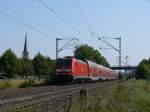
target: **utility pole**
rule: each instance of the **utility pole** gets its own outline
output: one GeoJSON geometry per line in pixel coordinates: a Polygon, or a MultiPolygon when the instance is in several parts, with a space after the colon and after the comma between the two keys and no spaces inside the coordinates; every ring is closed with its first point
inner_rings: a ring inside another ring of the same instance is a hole
{"type": "Polygon", "coordinates": [[[122,57],[121,56],[121,44],[122,46],[121,41],[121,37],[120,37],[116,39],[120,40],[119,41],[119,67],[121,68],[122,57]]]}
{"type": "MultiPolygon", "coordinates": [[[[121,37],[117,38],[115,38],[119,40],[119,68],[121,68],[122,59],[120,58],[122,58],[121,55],[121,37]]],[[[120,78],[121,76],[122,78],[121,74],[121,71],[119,71],[120,78]]]]}
{"type": "MultiPolygon", "coordinates": [[[[70,46],[74,44],[76,42],[72,42],[75,40],[76,41],[80,41],[74,37],[70,40],[60,48],[59,49],[58,42],[61,40],[65,40],[62,38],[56,38],[56,62],[57,60],[59,57],[58,58],[58,53],[66,49],[70,46]]],[[[67,38],[67,40],[68,40],[68,39],[67,38]]]]}
{"type": "MultiPolygon", "coordinates": [[[[129,56],[128,55],[125,57],[126,63],[126,68],[128,65],[128,60],[129,56]]],[[[125,73],[127,76],[127,69],[125,69],[125,73]]]]}
{"type": "Polygon", "coordinates": [[[126,68],[128,66],[128,62],[129,56],[128,54],[125,58],[126,60],[126,68]]]}
{"type": "Polygon", "coordinates": [[[58,41],[63,39],[60,38],[56,38],[56,62],[58,58],[58,51],[59,53],[58,48],[58,41]]]}
{"type": "Polygon", "coordinates": [[[122,54],[121,49],[121,44],[122,46],[121,41],[121,37],[117,38],[113,38],[105,37],[98,37],[99,39],[100,40],[104,42],[106,44],[117,52],[119,53],[119,67],[121,68],[122,59],[121,52],[122,54]],[[119,49],[118,49],[111,44],[107,41],[105,40],[107,39],[115,39],[119,40],[119,49]]]}
{"type": "MultiPolygon", "coordinates": [[[[99,38],[99,40],[102,40],[106,44],[117,52],[118,52],[119,55],[119,58],[118,59],[119,59],[119,68],[121,68],[122,58],[121,54],[122,54],[122,51],[121,51],[121,45],[123,44],[121,43],[121,37],[118,38],[109,38],[109,37],[98,37],[99,38]],[[111,44],[108,41],[106,41],[106,39],[116,39],[119,40],[119,48],[118,49],[111,44]],[[107,38],[105,39],[105,38],[107,38]]],[[[123,77],[121,76],[121,71],[119,70],[119,76],[121,78],[123,77]]]]}

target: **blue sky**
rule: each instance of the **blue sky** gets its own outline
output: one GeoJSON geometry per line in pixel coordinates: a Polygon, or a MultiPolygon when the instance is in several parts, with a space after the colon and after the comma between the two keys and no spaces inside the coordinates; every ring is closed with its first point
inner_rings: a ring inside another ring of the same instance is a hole
{"type": "MultiPolygon", "coordinates": [[[[98,41],[97,36],[103,36],[115,38],[122,36],[122,53],[123,57],[129,54],[129,64],[134,65],[138,64],[143,58],[149,58],[150,56],[149,48],[150,38],[150,0],[42,0],[60,16],[72,26],[76,28],[76,30],[65,23],[47,9],[40,4],[37,0],[0,0],[0,56],[6,49],[10,48],[20,57],[23,49],[24,39],[25,33],[28,32],[28,50],[32,59],[37,52],[40,52],[44,55],[55,59],[55,37],[64,38],[71,38],[75,37],[80,40],[79,44],[88,44],[92,46],[97,49],[100,47],[108,47],[102,42],[98,41]],[[49,35],[44,35],[17,22],[7,17],[16,19],[49,35]],[[43,24],[44,28],[36,24],[43,24]],[[93,35],[90,34],[94,31],[93,35]],[[77,31],[78,29],[81,33],[77,31]]],[[[101,50],[100,52],[107,58],[111,65],[117,64],[117,59],[118,53],[112,50],[101,50]]],[[[74,49],[66,49],[58,55],[62,57],[68,55],[72,55],[74,49]]],[[[116,47],[118,47],[118,41],[114,40],[107,40],[116,47]]],[[[59,46],[63,46],[68,40],[64,40],[59,43],[59,46]]]]}

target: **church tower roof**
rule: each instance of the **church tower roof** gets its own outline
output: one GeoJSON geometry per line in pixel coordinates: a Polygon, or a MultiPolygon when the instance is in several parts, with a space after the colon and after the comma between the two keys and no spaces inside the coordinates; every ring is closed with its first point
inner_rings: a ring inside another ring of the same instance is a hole
{"type": "Polygon", "coordinates": [[[25,38],[24,49],[22,54],[22,58],[27,59],[29,58],[28,55],[27,42],[27,33],[26,31],[25,38]]]}

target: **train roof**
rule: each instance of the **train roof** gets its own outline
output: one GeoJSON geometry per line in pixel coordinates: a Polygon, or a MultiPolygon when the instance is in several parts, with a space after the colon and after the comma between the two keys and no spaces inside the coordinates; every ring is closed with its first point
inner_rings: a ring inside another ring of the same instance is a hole
{"type": "Polygon", "coordinates": [[[91,66],[99,68],[107,69],[108,70],[113,70],[107,67],[105,67],[92,61],[86,59],[87,63],[91,66]]]}
{"type": "Polygon", "coordinates": [[[74,59],[79,62],[82,63],[88,63],[88,65],[99,68],[102,68],[108,70],[112,70],[113,72],[113,70],[109,68],[94,62],[87,59],[85,59],[85,61],[78,59],[74,57],[66,56],[68,57],[60,58],[58,59],[74,59]]]}
{"type": "Polygon", "coordinates": [[[58,60],[76,60],[77,62],[84,63],[84,64],[88,62],[81,60],[74,57],[68,56],[67,56],[63,58],[59,58],[58,60]]]}
{"type": "Polygon", "coordinates": [[[88,63],[84,61],[76,58],[75,58],[74,59],[81,63],[85,63],[83,64],[88,63]]]}

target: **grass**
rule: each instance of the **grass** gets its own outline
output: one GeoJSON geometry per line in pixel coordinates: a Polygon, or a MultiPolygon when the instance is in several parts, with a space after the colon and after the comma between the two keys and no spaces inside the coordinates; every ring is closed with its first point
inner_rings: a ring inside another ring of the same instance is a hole
{"type": "Polygon", "coordinates": [[[31,80],[17,79],[13,79],[9,80],[0,80],[0,89],[8,89],[21,88],[25,88],[30,87],[43,85],[44,84],[44,80],[31,80]]]}
{"type": "MultiPolygon", "coordinates": [[[[117,84],[110,87],[107,87],[103,89],[99,89],[95,90],[93,94],[87,96],[77,97],[72,100],[66,108],[65,106],[65,112],[150,112],[150,83],[149,81],[141,80],[136,81],[130,80],[128,81],[124,81],[117,83],[117,84]]],[[[27,111],[28,112],[33,112],[36,111],[32,109],[32,108],[27,111]]],[[[24,112],[23,110],[19,111],[16,111],[9,111],[11,112],[24,112]]]]}
{"type": "Polygon", "coordinates": [[[135,81],[131,81],[132,80],[128,81],[120,82],[114,86],[100,90],[96,90],[93,95],[90,95],[86,97],[79,97],[74,99],[70,106],[71,107],[66,108],[67,112],[150,112],[150,82],[142,80],[135,81]]]}

